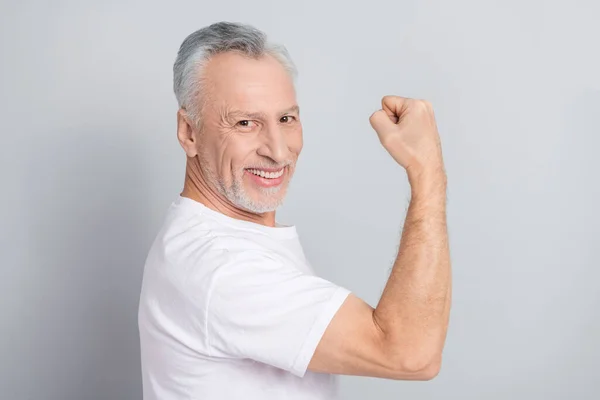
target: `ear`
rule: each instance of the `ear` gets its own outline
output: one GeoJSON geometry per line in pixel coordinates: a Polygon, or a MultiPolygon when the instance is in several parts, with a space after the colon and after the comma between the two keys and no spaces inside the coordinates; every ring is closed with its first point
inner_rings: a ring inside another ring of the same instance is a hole
{"type": "Polygon", "coordinates": [[[186,110],[182,108],[177,111],[177,136],[180,144],[184,150],[188,157],[194,158],[197,154],[195,130],[194,132],[193,126],[186,114],[186,110]]]}

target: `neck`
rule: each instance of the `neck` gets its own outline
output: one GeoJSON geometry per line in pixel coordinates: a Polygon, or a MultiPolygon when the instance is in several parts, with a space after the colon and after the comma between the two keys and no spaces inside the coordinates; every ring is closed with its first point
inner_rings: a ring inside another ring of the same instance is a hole
{"type": "Polygon", "coordinates": [[[257,214],[247,210],[239,208],[232,203],[222,195],[214,188],[209,183],[199,167],[197,158],[192,159],[188,158],[186,165],[186,171],[184,184],[184,188],[180,195],[191,199],[201,203],[211,209],[230,217],[271,227],[275,227],[275,211],[269,212],[262,214],[257,214]]]}

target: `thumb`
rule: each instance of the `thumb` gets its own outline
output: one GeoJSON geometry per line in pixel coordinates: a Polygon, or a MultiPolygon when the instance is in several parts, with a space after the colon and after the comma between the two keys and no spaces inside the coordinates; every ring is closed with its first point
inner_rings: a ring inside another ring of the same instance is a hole
{"type": "Polygon", "coordinates": [[[382,108],[372,114],[369,119],[371,125],[376,132],[380,135],[390,131],[396,128],[396,124],[394,123],[398,120],[393,120],[382,108]]]}

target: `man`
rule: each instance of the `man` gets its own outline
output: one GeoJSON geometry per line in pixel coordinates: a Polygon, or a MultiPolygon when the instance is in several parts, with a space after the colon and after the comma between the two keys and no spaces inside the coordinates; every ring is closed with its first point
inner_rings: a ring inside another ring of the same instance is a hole
{"type": "Polygon", "coordinates": [[[407,172],[412,192],[397,259],[380,301],[375,309],[343,287],[316,276],[304,255],[294,226],[283,226],[276,221],[275,211],[282,203],[303,144],[299,109],[294,86],[295,67],[284,47],[270,44],[263,33],[247,25],[217,22],[192,34],[182,43],[174,67],[174,89],[180,108],[177,115],[177,137],[187,156],[184,190],[170,206],[163,226],[151,248],[145,266],[139,311],[144,400],[206,399],[336,399],[336,374],[360,375],[402,380],[429,380],[438,374],[447,329],[451,299],[451,277],[445,215],[446,181],[438,132],[429,102],[392,96],[383,97],[382,108],[369,118],[383,146],[407,172]]]}

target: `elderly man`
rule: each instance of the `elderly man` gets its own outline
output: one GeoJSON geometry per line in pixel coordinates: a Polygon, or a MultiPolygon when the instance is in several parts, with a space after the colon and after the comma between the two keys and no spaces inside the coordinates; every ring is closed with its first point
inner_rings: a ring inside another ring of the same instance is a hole
{"type": "Polygon", "coordinates": [[[169,208],[163,225],[146,259],[139,311],[144,400],[200,399],[205,400],[251,399],[336,399],[336,374],[358,375],[401,380],[430,380],[438,374],[447,330],[451,300],[451,276],[445,214],[446,178],[434,114],[428,102],[394,96],[383,97],[382,107],[369,118],[383,146],[406,171],[411,187],[411,199],[404,226],[398,256],[379,303],[375,309],[346,289],[315,275],[302,249],[295,226],[278,224],[274,212],[282,203],[303,146],[302,129],[294,84],[295,67],[284,47],[270,43],[263,33],[248,25],[221,22],[191,33],[182,43],[174,67],[174,89],[178,102],[177,137],[187,156],[184,188],[169,208]]]}

